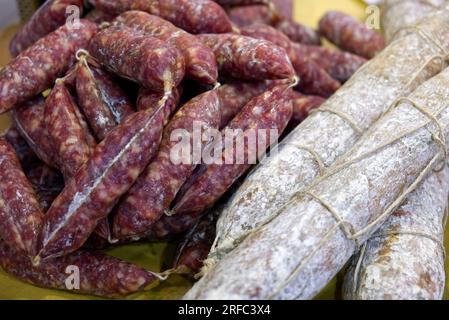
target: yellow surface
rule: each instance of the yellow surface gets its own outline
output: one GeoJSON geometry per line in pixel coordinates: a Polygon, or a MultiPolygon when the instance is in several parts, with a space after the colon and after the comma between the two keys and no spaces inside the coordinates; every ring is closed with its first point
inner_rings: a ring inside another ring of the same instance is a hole
{"type": "MultiPolygon", "coordinates": [[[[295,6],[295,18],[303,23],[316,28],[318,20],[327,10],[334,9],[346,12],[363,20],[365,6],[362,1],[354,0],[294,0],[295,6]]],[[[169,257],[174,248],[166,244],[135,244],[105,251],[109,254],[113,255],[154,271],[158,271],[166,261],[170,261],[169,257]]],[[[0,270],[0,299],[100,299],[96,297],[86,296],[59,291],[44,289],[25,284],[0,270]]],[[[190,282],[179,276],[173,276],[169,280],[150,291],[128,297],[128,299],[176,299],[181,297],[187,291],[190,286],[190,282]]],[[[17,26],[11,26],[0,33],[0,66],[6,64],[10,58],[8,52],[8,41],[16,29],[17,31],[17,26]]],[[[323,291],[316,299],[334,299],[340,297],[337,288],[340,281],[335,278],[323,291]]],[[[9,119],[8,115],[0,116],[0,132],[3,132],[8,127],[9,119]]]]}

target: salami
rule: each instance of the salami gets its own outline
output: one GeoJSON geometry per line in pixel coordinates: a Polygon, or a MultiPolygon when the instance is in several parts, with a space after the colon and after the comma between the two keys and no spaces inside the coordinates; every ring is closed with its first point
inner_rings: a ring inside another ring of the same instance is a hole
{"type": "MultiPolygon", "coordinates": [[[[151,109],[156,111],[159,101],[163,98],[163,94],[158,93],[145,88],[140,88],[139,90],[137,104],[137,110],[139,111],[151,109]]],[[[182,87],[175,87],[172,91],[168,97],[163,111],[166,124],[170,119],[170,118],[173,113],[177,108],[180,101],[182,91],[182,87]]]]}
{"type": "Polygon", "coordinates": [[[48,210],[55,198],[59,195],[62,190],[64,186],[64,181],[62,176],[59,171],[52,168],[45,164],[41,164],[28,171],[26,175],[28,179],[32,185],[36,194],[38,200],[44,212],[48,210]]]}
{"type": "Polygon", "coordinates": [[[156,275],[132,264],[99,252],[83,250],[80,250],[74,253],[60,258],[44,261],[38,266],[33,265],[27,257],[1,242],[0,245],[0,266],[7,272],[23,281],[40,287],[70,291],[76,293],[80,293],[108,297],[121,297],[144,290],[147,286],[154,282],[158,279],[156,275]],[[80,275],[79,283],[69,277],[75,274],[80,275]],[[75,284],[79,284],[78,290],[75,284]]]}
{"type": "Polygon", "coordinates": [[[442,300],[445,287],[445,255],[443,243],[444,239],[444,221],[449,190],[449,170],[447,166],[442,172],[430,175],[415,192],[410,195],[404,203],[364,245],[359,253],[354,256],[344,279],[343,294],[344,299],[367,300],[442,300]]]}
{"type": "Polygon", "coordinates": [[[331,77],[340,82],[345,82],[361,67],[368,61],[365,58],[346,52],[339,51],[334,49],[316,46],[303,45],[299,44],[293,44],[293,50],[295,50],[297,56],[303,56],[312,61],[317,65],[324,69],[331,77]]]}
{"type": "Polygon", "coordinates": [[[446,55],[435,42],[440,43],[442,48],[449,49],[445,44],[449,42],[442,29],[446,30],[445,23],[449,11],[442,11],[437,15],[425,20],[420,26],[425,33],[432,35],[433,41],[417,32],[412,32],[406,37],[396,40],[383,53],[366,64],[334,95],[321,106],[320,110],[330,110],[312,114],[281,142],[278,153],[269,158],[249,175],[242,186],[230,200],[221,216],[215,244],[209,258],[216,261],[222,257],[262,224],[272,220],[279,208],[285,205],[296,192],[308,186],[324,170],[350,149],[360,137],[382,114],[385,109],[401,96],[407,95],[426,79],[440,72],[442,67],[439,55],[446,55]]]}
{"type": "Polygon", "coordinates": [[[319,29],[321,34],[336,45],[344,50],[361,56],[370,59],[384,49],[385,45],[385,41],[381,35],[374,30],[367,27],[366,25],[352,17],[341,12],[331,11],[322,17],[319,23],[319,29]]]}
{"type": "MultiPolygon", "coordinates": [[[[164,120],[160,110],[138,112],[128,117],[121,124],[114,128],[96,148],[88,161],[81,167],[73,178],[68,182],[60,195],[55,201],[46,215],[41,236],[40,254],[34,259],[37,264],[42,259],[65,255],[76,250],[81,247],[101,220],[107,217],[121,196],[126,193],[156,153],[161,139],[163,124],[164,120]]],[[[162,101],[160,109],[164,106],[162,101]]]]}
{"type": "Polygon", "coordinates": [[[408,0],[388,0],[383,2],[382,9],[382,25],[386,42],[391,43],[396,37],[400,37],[407,33],[407,30],[413,27],[423,19],[434,11],[441,9],[446,2],[445,0],[422,0],[418,1],[408,0]]]}
{"type": "Polygon", "coordinates": [[[49,165],[58,167],[57,158],[52,144],[49,138],[45,122],[44,110],[45,108],[45,102],[42,97],[38,97],[23,104],[13,110],[13,120],[17,129],[27,142],[30,147],[39,158],[45,163],[49,165]]]}
{"type": "Polygon", "coordinates": [[[21,135],[17,129],[16,129],[14,123],[7,131],[4,135],[4,137],[9,144],[13,147],[19,160],[24,171],[27,171],[34,167],[37,164],[41,162],[34,152],[30,147],[27,142],[21,135]]]}
{"type": "Polygon", "coordinates": [[[153,37],[146,36],[130,28],[116,26],[112,26],[97,33],[90,43],[90,54],[99,62],[116,74],[123,77],[134,81],[150,89],[163,92],[179,85],[184,76],[185,68],[184,63],[184,59],[178,50],[160,40],[153,37]]]}
{"type": "Polygon", "coordinates": [[[65,24],[69,12],[67,10],[71,6],[76,6],[79,10],[79,14],[78,18],[82,15],[83,9],[83,0],[47,0],[33,15],[29,20],[15,35],[11,41],[9,46],[10,52],[14,57],[40,39],[65,24]]]}
{"type": "Polygon", "coordinates": [[[194,145],[193,138],[195,126],[200,126],[201,130],[218,129],[220,122],[220,108],[218,96],[215,90],[211,90],[193,99],[186,104],[177,112],[164,131],[164,136],[158,154],[154,160],[145,170],[127,194],[123,198],[114,213],[113,236],[118,239],[126,238],[132,236],[145,234],[169,207],[181,187],[193,172],[195,165],[193,161],[193,150],[198,147],[194,145]],[[191,153],[188,159],[180,158],[186,155],[173,156],[173,150],[179,143],[178,139],[174,140],[172,135],[183,129],[183,139],[189,139],[191,153]],[[179,157],[178,161],[173,157],[179,157]]]}
{"type": "Polygon", "coordinates": [[[232,31],[232,25],[224,10],[217,4],[210,0],[118,0],[114,1],[108,0],[89,0],[98,10],[112,13],[117,15],[130,10],[135,10],[144,11],[162,18],[172,23],[178,27],[194,34],[203,33],[224,33],[232,31]]]}
{"type": "Polygon", "coordinates": [[[304,95],[298,92],[294,92],[293,97],[293,111],[291,120],[289,124],[289,128],[294,128],[300,124],[304,120],[308,117],[311,111],[320,107],[320,106],[327,100],[319,96],[304,95]]]}
{"type": "Polygon", "coordinates": [[[111,110],[105,101],[102,89],[97,83],[96,77],[97,71],[95,68],[89,65],[85,57],[81,57],[79,64],[77,65],[76,84],[76,88],[79,104],[90,126],[98,141],[102,141],[105,137],[117,124],[117,123],[111,110]]]}
{"type": "Polygon", "coordinates": [[[62,81],[57,80],[54,87],[46,100],[44,113],[46,126],[50,142],[53,146],[54,150],[62,171],[67,180],[73,177],[78,170],[89,158],[92,151],[88,143],[84,128],[80,123],[78,116],[75,110],[77,107],[65,85],[62,81]]]}
{"type": "MultiPolygon", "coordinates": [[[[280,214],[269,223],[262,226],[242,243],[207,274],[186,297],[192,299],[219,298],[224,299],[311,299],[341,270],[358,248],[364,244],[385,222],[399,205],[407,198],[432,171],[440,169],[446,164],[445,154],[447,146],[443,140],[449,136],[449,109],[445,100],[449,98],[449,68],[445,70],[421,85],[408,97],[397,101],[370,129],[364,136],[319,179],[297,194],[280,210],[280,214]]],[[[420,273],[420,267],[411,265],[420,273]]],[[[426,202],[434,200],[420,198],[426,202]]],[[[447,194],[441,198],[447,199],[447,194]]]]}
{"type": "Polygon", "coordinates": [[[217,81],[218,73],[217,66],[213,52],[196,37],[176,27],[171,23],[156,16],[139,11],[131,11],[123,13],[114,21],[119,24],[123,24],[134,29],[141,31],[148,35],[155,37],[163,41],[168,43],[179,50],[184,57],[186,68],[186,76],[192,79],[209,84],[215,84],[217,81]]]}
{"type": "Polygon", "coordinates": [[[269,133],[260,134],[261,130],[276,130],[279,136],[287,125],[291,117],[292,110],[291,93],[286,85],[279,85],[251,100],[223,131],[223,135],[231,134],[231,130],[239,131],[228,144],[223,147],[220,164],[205,165],[195,176],[186,191],[179,197],[170,213],[171,216],[165,216],[155,226],[155,230],[169,230],[173,233],[183,232],[192,226],[205,211],[211,208],[221,197],[251,166],[250,160],[266,151],[259,148],[264,145],[266,147],[276,143],[273,136],[268,137],[269,133]],[[237,139],[244,139],[243,151],[239,149],[237,139]],[[255,134],[253,143],[249,137],[251,133],[255,134]]]}
{"type": "Polygon", "coordinates": [[[93,23],[89,21],[81,19],[79,22],[79,28],[75,29],[68,25],[63,26],[38,41],[19,55],[7,65],[0,70],[0,113],[4,113],[17,106],[38,95],[43,91],[49,88],[58,77],[63,76],[74,62],[75,54],[77,50],[86,46],[91,38],[97,31],[97,26],[93,23]]]}
{"type": "Polygon", "coordinates": [[[199,220],[197,224],[186,234],[178,246],[173,268],[187,273],[191,277],[195,277],[200,271],[203,265],[203,261],[207,258],[210,249],[213,243],[216,233],[216,225],[220,210],[212,210],[212,212],[207,214],[199,220]]]}
{"type": "Polygon", "coordinates": [[[33,256],[36,254],[38,234],[42,226],[43,218],[44,217],[32,187],[22,170],[20,163],[12,147],[4,138],[0,138],[0,178],[1,183],[0,188],[0,237],[12,247],[28,256],[33,256]]]}
{"type": "Polygon", "coordinates": [[[286,18],[278,21],[273,24],[274,27],[283,33],[288,37],[289,37],[291,41],[303,44],[314,45],[321,45],[321,40],[320,36],[318,32],[291,19],[286,18]]]}
{"type": "Polygon", "coordinates": [[[285,50],[268,41],[256,39],[244,36],[232,34],[209,34],[198,36],[204,43],[212,49],[217,59],[219,70],[225,75],[240,79],[251,80],[276,79],[291,79],[295,77],[295,72],[288,56],[285,50]]]}
{"type": "Polygon", "coordinates": [[[255,24],[241,29],[241,34],[254,38],[269,41],[284,49],[285,49],[300,80],[297,88],[307,94],[316,94],[324,97],[328,97],[334,93],[340,86],[340,83],[332,78],[321,66],[310,59],[303,52],[298,49],[299,44],[294,44],[283,34],[279,31],[267,25],[261,24],[255,24]]]}

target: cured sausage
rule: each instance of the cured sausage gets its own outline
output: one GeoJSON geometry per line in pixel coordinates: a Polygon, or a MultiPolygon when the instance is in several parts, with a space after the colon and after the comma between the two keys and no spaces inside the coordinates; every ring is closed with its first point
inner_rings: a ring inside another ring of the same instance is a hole
{"type": "Polygon", "coordinates": [[[74,253],[60,258],[44,261],[38,266],[33,265],[27,257],[1,242],[0,245],[0,266],[7,272],[25,282],[41,287],[70,291],[76,293],[90,294],[99,296],[110,297],[120,297],[144,290],[149,285],[159,279],[155,274],[141,268],[125,261],[94,251],[80,250],[74,253]],[[72,275],[79,275],[79,282],[69,277],[72,275]],[[75,287],[79,284],[79,288],[75,287]]]}
{"type": "Polygon", "coordinates": [[[90,43],[90,54],[99,62],[116,74],[123,77],[134,81],[150,89],[163,92],[179,85],[184,76],[185,68],[184,59],[178,50],[160,40],[153,37],[146,36],[130,28],[126,27],[112,26],[97,33],[90,43]]]}
{"type": "Polygon", "coordinates": [[[66,179],[70,179],[89,158],[92,151],[88,143],[84,128],[80,123],[78,116],[75,110],[78,108],[66,87],[62,81],[57,80],[55,85],[45,103],[45,109],[44,113],[47,130],[50,140],[54,148],[61,169],[66,179]]]}
{"type": "Polygon", "coordinates": [[[184,57],[186,68],[186,76],[192,79],[209,84],[215,84],[217,81],[218,73],[217,66],[213,52],[196,37],[176,27],[169,22],[156,16],[140,11],[129,11],[120,15],[115,21],[118,25],[122,24],[142,32],[146,34],[157,38],[168,43],[179,50],[184,57]]]}
{"type": "Polygon", "coordinates": [[[0,138],[0,179],[1,183],[0,188],[0,237],[11,246],[30,257],[36,254],[38,234],[42,226],[44,216],[34,193],[33,188],[23,172],[19,161],[12,146],[3,138],[0,138]]]}
{"type": "Polygon", "coordinates": [[[45,104],[43,97],[38,97],[23,104],[13,110],[13,120],[17,129],[37,156],[45,163],[51,166],[58,167],[57,158],[52,144],[49,138],[45,122],[45,118],[44,114],[45,104]]]}
{"type": "Polygon", "coordinates": [[[37,164],[41,162],[34,152],[30,147],[27,142],[21,135],[17,129],[16,129],[14,123],[7,131],[4,135],[4,137],[9,144],[13,147],[19,160],[24,171],[27,171],[34,167],[37,164]]]}
{"type": "Polygon", "coordinates": [[[385,48],[385,41],[381,35],[374,30],[367,27],[366,25],[352,17],[341,12],[331,11],[323,16],[319,23],[319,29],[321,34],[336,45],[342,49],[369,59],[373,58],[374,56],[385,48]]]}
{"type": "Polygon", "coordinates": [[[367,62],[367,59],[350,53],[323,47],[297,44],[293,44],[293,50],[295,50],[297,56],[302,56],[306,57],[325,70],[334,79],[341,82],[345,82],[362,66],[367,62]]]}
{"type": "Polygon", "coordinates": [[[219,70],[225,75],[240,79],[251,80],[276,79],[291,79],[295,77],[295,72],[286,51],[270,42],[240,35],[232,34],[208,34],[198,36],[205,44],[211,48],[215,55],[218,63],[219,70]]]}
{"type": "Polygon", "coordinates": [[[172,23],[178,27],[194,34],[203,33],[224,33],[232,31],[232,25],[224,10],[216,3],[210,0],[118,0],[114,1],[108,0],[90,0],[91,3],[99,10],[118,15],[126,11],[133,10],[145,11],[151,14],[156,15],[172,23]]]}
{"type": "Polygon", "coordinates": [[[211,208],[220,197],[251,167],[250,160],[265,151],[260,149],[261,141],[265,139],[266,145],[271,145],[277,141],[272,141],[273,137],[262,137],[258,131],[262,129],[276,129],[279,136],[287,125],[291,117],[292,111],[292,102],[290,89],[285,85],[279,85],[251,100],[221,133],[226,135],[226,130],[237,130],[241,132],[232,138],[233,142],[223,149],[221,155],[221,164],[203,165],[197,173],[187,183],[186,191],[180,193],[169,216],[165,216],[155,224],[150,233],[153,237],[161,237],[186,231],[195,224],[198,219],[206,210],[211,208]],[[238,137],[250,136],[251,132],[255,133],[254,146],[244,141],[243,151],[233,147],[237,142],[238,137]],[[243,157],[243,161],[239,161],[243,157]]]}
{"type": "Polygon", "coordinates": [[[187,103],[177,112],[164,131],[161,147],[154,161],[149,165],[126,195],[122,199],[114,213],[113,237],[119,239],[146,233],[168,208],[183,184],[193,172],[195,168],[193,153],[196,147],[194,140],[195,130],[202,130],[218,129],[220,122],[220,109],[219,100],[215,90],[211,90],[198,96],[187,103]],[[180,143],[179,138],[174,139],[172,134],[178,134],[179,130],[183,130],[182,139],[189,139],[189,159],[185,159],[183,154],[174,154],[173,150],[180,143]]]}
{"type": "Polygon", "coordinates": [[[207,257],[216,235],[216,224],[219,217],[220,210],[213,210],[212,212],[207,214],[199,220],[197,224],[185,235],[178,247],[174,262],[174,269],[186,272],[191,278],[198,274],[203,266],[203,262],[207,257]]]}
{"type": "MultiPolygon", "coordinates": [[[[137,110],[140,111],[150,109],[157,110],[158,102],[163,98],[163,94],[158,93],[142,87],[139,90],[137,102],[137,110]]],[[[181,96],[182,92],[182,87],[175,87],[169,95],[166,102],[164,110],[163,109],[164,114],[165,122],[168,122],[170,118],[173,113],[177,108],[180,101],[181,96]]]]}
{"type": "MultiPolygon", "coordinates": [[[[215,203],[238,178],[251,167],[250,160],[253,155],[258,155],[266,150],[258,150],[252,146],[246,140],[243,151],[233,147],[224,147],[222,157],[222,164],[214,164],[208,165],[206,170],[200,175],[189,189],[176,204],[172,210],[172,214],[199,214],[212,207],[215,203]],[[238,153],[244,152],[244,163],[240,165],[238,153]],[[229,153],[232,153],[232,164],[227,164],[229,161],[229,153]]],[[[292,113],[292,109],[291,94],[285,85],[280,85],[251,100],[231,123],[224,129],[223,133],[226,134],[226,130],[231,130],[240,129],[243,131],[251,131],[256,132],[257,147],[260,141],[266,138],[267,146],[271,145],[277,141],[270,141],[271,137],[267,137],[261,138],[258,131],[262,129],[277,129],[280,135],[290,120],[292,113]]]]}
{"type": "Polygon", "coordinates": [[[62,176],[59,171],[52,168],[45,164],[41,164],[28,171],[26,174],[26,176],[32,185],[36,194],[38,200],[44,212],[48,210],[55,198],[59,195],[62,190],[64,186],[64,181],[62,176]]]}
{"type": "Polygon", "coordinates": [[[285,49],[300,79],[298,89],[308,94],[316,94],[324,97],[328,97],[334,93],[340,86],[340,83],[332,78],[321,66],[310,59],[301,51],[296,48],[301,45],[292,43],[284,34],[270,26],[262,24],[254,24],[252,25],[241,29],[241,33],[247,36],[258,39],[269,41],[280,47],[285,49]]]}
{"type": "Polygon", "coordinates": [[[60,195],[55,201],[47,213],[40,238],[40,253],[35,259],[36,264],[42,259],[65,255],[76,250],[82,246],[100,221],[108,215],[123,194],[127,192],[156,153],[161,139],[163,124],[164,120],[160,110],[163,106],[163,100],[159,109],[155,111],[144,111],[138,112],[126,118],[124,122],[113,129],[95,149],[89,160],[81,167],[73,178],[68,182],[60,195]]]}
{"type": "Polygon", "coordinates": [[[83,0],[47,0],[33,15],[30,19],[15,35],[11,41],[9,48],[10,52],[14,57],[40,39],[64,24],[65,24],[67,15],[67,10],[69,6],[76,6],[80,11],[80,16],[82,15],[83,7],[83,0]]]}
{"type": "Polygon", "coordinates": [[[39,40],[19,55],[7,65],[0,70],[0,113],[4,113],[34,97],[50,87],[56,79],[64,74],[74,62],[76,51],[81,48],[86,47],[93,35],[97,32],[97,25],[87,20],[80,19],[79,24],[79,28],[75,29],[68,25],[63,26],[39,40]]]}
{"type": "Polygon", "coordinates": [[[95,74],[98,74],[95,68],[89,65],[85,57],[81,57],[80,61],[77,66],[76,83],[76,88],[79,104],[94,134],[99,141],[103,140],[109,131],[110,132],[117,124],[117,123],[111,110],[105,102],[104,95],[97,83],[95,74]]]}

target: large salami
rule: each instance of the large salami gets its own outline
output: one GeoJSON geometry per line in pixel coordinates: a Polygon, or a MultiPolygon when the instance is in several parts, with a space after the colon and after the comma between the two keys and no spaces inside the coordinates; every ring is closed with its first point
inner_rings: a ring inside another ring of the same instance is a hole
{"type": "Polygon", "coordinates": [[[447,198],[449,191],[449,168],[446,167],[442,172],[431,174],[405,201],[382,226],[363,246],[361,250],[352,260],[344,280],[343,295],[344,299],[371,300],[441,300],[445,289],[445,264],[444,235],[447,198]]]}
{"type": "Polygon", "coordinates": [[[446,28],[445,20],[449,15],[449,11],[443,11],[429,18],[420,25],[423,33],[433,35],[433,40],[420,33],[412,31],[409,35],[394,42],[381,54],[363,67],[333,96],[320,107],[322,111],[311,115],[288,136],[281,142],[278,153],[268,159],[251,173],[242,186],[231,199],[221,217],[217,231],[217,239],[210,256],[212,260],[218,260],[262,224],[273,218],[280,207],[286,204],[294,193],[308,185],[339,157],[348,151],[360,137],[399,96],[407,95],[426,79],[440,72],[442,67],[441,57],[446,55],[435,42],[441,43],[441,47],[449,50],[447,37],[440,31],[446,28]]]}

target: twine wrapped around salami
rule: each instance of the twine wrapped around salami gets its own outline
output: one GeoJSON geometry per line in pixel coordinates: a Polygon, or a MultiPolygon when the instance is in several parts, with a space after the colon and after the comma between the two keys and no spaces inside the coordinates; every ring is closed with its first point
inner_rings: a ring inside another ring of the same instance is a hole
{"type": "Polygon", "coordinates": [[[344,86],[321,107],[320,111],[313,114],[300,125],[280,144],[277,153],[264,160],[248,177],[245,182],[228,203],[217,225],[217,237],[208,259],[205,263],[206,269],[210,268],[228,252],[234,248],[257,227],[275,216],[279,208],[287,202],[295,192],[307,186],[338,158],[351,148],[365,130],[378,119],[384,110],[400,96],[406,96],[424,81],[441,71],[444,66],[449,46],[449,9],[437,13],[412,30],[409,35],[394,42],[379,55],[360,69],[344,86]]]}
{"type": "Polygon", "coordinates": [[[449,169],[447,165],[443,171],[430,175],[407,199],[398,210],[396,210],[383,226],[363,245],[361,250],[353,259],[344,279],[343,294],[344,299],[369,300],[442,300],[445,286],[445,273],[444,264],[445,252],[443,242],[447,213],[446,209],[449,190],[449,169]]]}
{"type": "Polygon", "coordinates": [[[257,230],[199,281],[187,295],[187,299],[309,299],[318,293],[342,268],[354,253],[386,220],[405,199],[413,192],[432,170],[441,170],[447,160],[446,138],[449,134],[449,68],[439,74],[422,85],[407,98],[397,99],[387,110],[385,114],[346,155],[342,157],[308,187],[298,192],[280,211],[278,216],[257,230]]]}
{"type": "Polygon", "coordinates": [[[434,11],[441,9],[447,1],[443,0],[422,0],[418,1],[414,0],[385,0],[382,7],[382,25],[386,42],[391,43],[396,38],[407,34],[407,29],[414,26],[434,11]]]}

